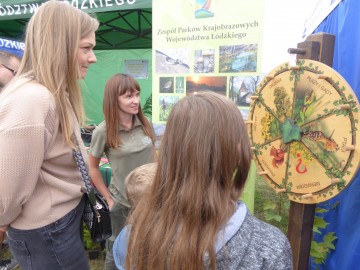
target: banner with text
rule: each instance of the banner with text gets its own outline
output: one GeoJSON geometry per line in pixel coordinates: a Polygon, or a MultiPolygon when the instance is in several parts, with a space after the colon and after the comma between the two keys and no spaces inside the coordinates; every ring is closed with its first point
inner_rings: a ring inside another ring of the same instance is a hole
{"type": "MultiPolygon", "coordinates": [[[[136,9],[151,8],[152,4],[151,0],[59,0],[67,3],[88,13],[103,12],[118,10],[136,9]]],[[[42,4],[49,0],[0,0],[0,20],[7,20],[27,18],[31,17],[42,4]]]]}
{"type": "Polygon", "coordinates": [[[251,96],[260,82],[263,25],[264,1],[260,0],[185,0],[181,1],[175,0],[153,0],[153,91],[153,104],[152,115],[157,135],[161,134],[172,106],[182,97],[201,91],[214,91],[230,98],[238,105],[246,119],[251,96]]]}
{"type": "Polygon", "coordinates": [[[2,50],[7,51],[16,55],[22,57],[24,52],[25,44],[24,42],[15,40],[11,40],[6,38],[1,38],[0,36],[0,50],[2,50]]]}

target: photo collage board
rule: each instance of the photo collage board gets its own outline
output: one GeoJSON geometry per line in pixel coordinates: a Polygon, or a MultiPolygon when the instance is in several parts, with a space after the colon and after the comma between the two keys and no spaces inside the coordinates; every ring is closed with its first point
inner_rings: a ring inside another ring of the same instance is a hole
{"type": "Polygon", "coordinates": [[[182,1],[168,0],[153,0],[153,48],[152,119],[157,137],[160,141],[172,106],[183,97],[202,91],[213,91],[228,97],[237,104],[246,120],[252,96],[262,79],[261,70],[264,0],[245,1],[231,0],[189,0],[182,1]]]}

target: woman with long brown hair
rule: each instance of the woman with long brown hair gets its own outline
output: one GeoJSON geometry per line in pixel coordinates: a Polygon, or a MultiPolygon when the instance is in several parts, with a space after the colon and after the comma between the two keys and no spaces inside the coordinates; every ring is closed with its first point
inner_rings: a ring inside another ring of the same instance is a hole
{"type": "Polygon", "coordinates": [[[150,192],[145,194],[139,202],[129,218],[127,255],[125,268],[138,270],[147,269],[195,269],[292,269],[292,260],[289,242],[280,230],[253,217],[247,209],[244,203],[238,200],[243,190],[247,178],[251,160],[250,144],[243,119],[235,103],[223,96],[208,92],[201,92],[182,99],[174,106],[169,116],[160,149],[157,172],[150,192]]]}
{"type": "Polygon", "coordinates": [[[90,175],[95,186],[107,201],[111,210],[112,232],[112,236],[106,241],[106,254],[105,269],[116,269],[113,257],[112,247],[116,237],[124,226],[129,212],[130,206],[126,193],[124,181],[127,175],[135,168],[144,164],[154,162],[155,154],[153,142],[155,138],[152,126],[143,113],[140,104],[140,87],[137,81],[131,76],[124,74],[115,74],[106,82],[103,105],[103,109],[105,120],[97,126],[93,133],[91,143],[89,159],[90,167],[90,175]],[[104,152],[107,157],[112,167],[111,181],[108,188],[104,183],[99,168],[99,163],[104,152]]]}

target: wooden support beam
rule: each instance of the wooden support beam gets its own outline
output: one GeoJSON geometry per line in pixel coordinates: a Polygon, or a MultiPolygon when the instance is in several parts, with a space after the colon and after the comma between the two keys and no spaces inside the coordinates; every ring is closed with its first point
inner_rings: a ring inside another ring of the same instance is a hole
{"type": "Polygon", "coordinates": [[[325,33],[319,33],[308,36],[306,40],[307,41],[319,42],[320,46],[319,56],[317,61],[319,61],[331,67],[333,62],[333,55],[335,43],[335,35],[333,35],[325,33]]]}
{"type": "Polygon", "coordinates": [[[311,244],[312,238],[312,233],[315,210],[315,204],[302,204],[291,201],[290,206],[289,218],[288,237],[292,250],[293,254],[293,258],[294,270],[303,270],[308,269],[308,264],[311,244]]]}

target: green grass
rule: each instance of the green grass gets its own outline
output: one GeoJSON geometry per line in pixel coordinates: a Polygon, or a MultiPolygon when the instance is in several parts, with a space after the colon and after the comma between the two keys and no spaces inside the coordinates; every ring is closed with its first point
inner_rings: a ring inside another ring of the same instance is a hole
{"type": "Polygon", "coordinates": [[[288,211],[289,201],[286,194],[277,194],[270,186],[263,177],[257,176],[255,187],[254,212],[254,216],[281,229],[286,235],[287,231],[288,221],[288,217],[289,209],[288,211]],[[268,220],[267,218],[272,212],[282,217],[280,221],[272,220],[268,220]],[[264,209],[271,204],[275,204],[275,209],[269,210],[264,209]]]}

